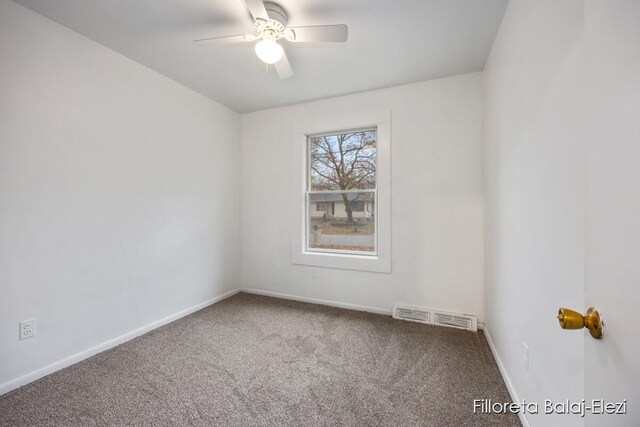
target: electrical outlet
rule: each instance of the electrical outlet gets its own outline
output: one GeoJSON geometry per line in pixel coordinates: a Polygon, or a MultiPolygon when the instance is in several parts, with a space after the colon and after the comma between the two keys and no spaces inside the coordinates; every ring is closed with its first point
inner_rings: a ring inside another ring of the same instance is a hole
{"type": "Polygon", "coordinates": [[[312,269],[311,275],[311,279],[317,279],[317,271],[313,270],[312,269]]]}
{"type": "Polygon", "coordinates": [[[23,321],[19,322],[19,339],[22,340],[36,336],[36,318],[23,321]]]}
{"type": "Polygon", "coordinates": [[[523,361],[525,369],[527,372],[529,369],[529,359],[530,361],[529,354],[529,348],[526,343],[523,342],[523,361]]]}

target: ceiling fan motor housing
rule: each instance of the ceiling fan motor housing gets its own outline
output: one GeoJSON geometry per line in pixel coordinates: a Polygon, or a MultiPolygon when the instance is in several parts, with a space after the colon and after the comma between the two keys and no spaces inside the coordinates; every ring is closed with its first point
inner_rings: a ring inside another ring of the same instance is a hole
{"type": "Polygon", "coordinates": [[[254,31],[257,37],[277,39],[283,36],[287,23],[287,15],[284,9],[280,6],[271,2],[264,2],[264,4],[267,14],[270,19],[266,21],[260,19],[256,19],[254,25],[254,31]]]}

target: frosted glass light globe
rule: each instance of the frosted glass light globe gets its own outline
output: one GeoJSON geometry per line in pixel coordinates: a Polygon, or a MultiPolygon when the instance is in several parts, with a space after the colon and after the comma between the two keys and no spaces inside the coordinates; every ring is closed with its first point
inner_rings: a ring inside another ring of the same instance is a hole
{"type": "Polygon", "coordinates": [[[282,57],[284,52],[282,46],[275,41],[271,39],[263,39],[255,45],[255,52],[259,59],[260,59],[267,64],[273,64],[279,61],[282,57]]]}

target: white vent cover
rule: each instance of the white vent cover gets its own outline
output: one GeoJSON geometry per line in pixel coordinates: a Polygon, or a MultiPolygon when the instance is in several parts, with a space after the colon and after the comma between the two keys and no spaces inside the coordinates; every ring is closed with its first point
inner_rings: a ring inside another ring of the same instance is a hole
{"type": "Polygon", "coordinates": [[[405,307],[401,306],[394,305],[393,312],[393,317],[398,319],[418,322],[425,323],[430,323],[430,313],[427,311],[422,309],[405,307]]]}
{"type": "Polygon", "coordinates": [[[464,329],[472,331],[477,331],[477,318],[474,316],[455,314],[440,312],[434,312],[434,324],[464,329]]]}
{"type": "Polygon", "coordinates": [[[468,330],[475,332],[477,331],[477,318],[476,316],[453,313],[430,309],[393,304],[393,318],[410,321],[456,328],[468,330]]]}

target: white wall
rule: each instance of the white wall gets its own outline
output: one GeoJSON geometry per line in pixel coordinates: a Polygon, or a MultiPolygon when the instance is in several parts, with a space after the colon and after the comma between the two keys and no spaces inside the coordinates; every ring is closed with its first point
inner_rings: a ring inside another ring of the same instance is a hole
{"type": "MultiPolygon", "coordinates": [[[[568,398],[578,401],[584,397],[584,380],[583,331],[561,331],[555,316],[559,307],[567,307],[582,311],[585,307],[584,283],[585,255],[586,151],[582,132],[583,50],[583,0],[539,1],[512,0],[507,9],[485,69],[485,131],[486,281],[486,324],[504,366],[520,399],[542,402],[546,399],[562,401],[568,398]],[[529,370],[523,362],[523,342],[529,346],[529,370]]],[[[584,420],[574,416],[529,416],[531,426],[558,426],[581,425],[584,420]]]]}
{"type": "MultiPolygon", "coordinates": [[[[628,399],[628,415],[610,415],[606,420],[606,427],[626,426],[635,427],[640,425],[640,341],[636,322],[640,291],[640,131],[640,2],[633,0],[585,0],[585,32],[587,84],[585,88],[586,102],[585,138],[588,144],[587,217],[586,307],[595,306],[603,313],[605,324],[605,338],[600,341],[585,339],[585,397],[617,402],[628,399]]],[[[596,427],[603,425],[602,415],[595,415],[586,419],[585,426],[596,427]]]]}
{"type": "Polygon", "coordinates": [[[514,0],[510,1],[485,69],[485,99],[486,323],[499,356],[519,398],[529,401],[599,399],[617,403],[627,398],[629,413],[625,416],[529,416],[531,426],[605,425],[639,426],[638,402],[640,374],[640,350],[634,318],[640,293],[637,285],[640,226],[640,176],[638,143],[640,108],[640,3],[633,0],[600,1],[596,0],[536,1],[514,0]],[[584,331],[561,331],[554,316],[560,306],[584,312],[589,306],[597,306],[605,316],[605,338],[595,341],[584,331]],[[522,361],[522,342],[530,347],[530,366],[528,372],[522,361]]]}
{"type": "Polygon", "coordinates": [[[241,282],[243,287],[389,310],[395,301],[483,316],[483,272],[482,139],[482,73],[475,73],[241,115],[242,158],[242,231],[241,282]],[[284,207],[292,206],[291,159],[292,127],[299,119],[329,112],[338,116],[362,109],[391,109],[392,274],[386,274],[301,266],[291,264],[291,223],[294,214],[284,207]]]}
{"type": "Polygon", "coordinates": [[[92,41],[7,0],[0,2],[0,384],[234,289],[239,286],[239,115],[92,41]],[[37,337],[18,342],[18,321],[37,317],[37,337]]]}

